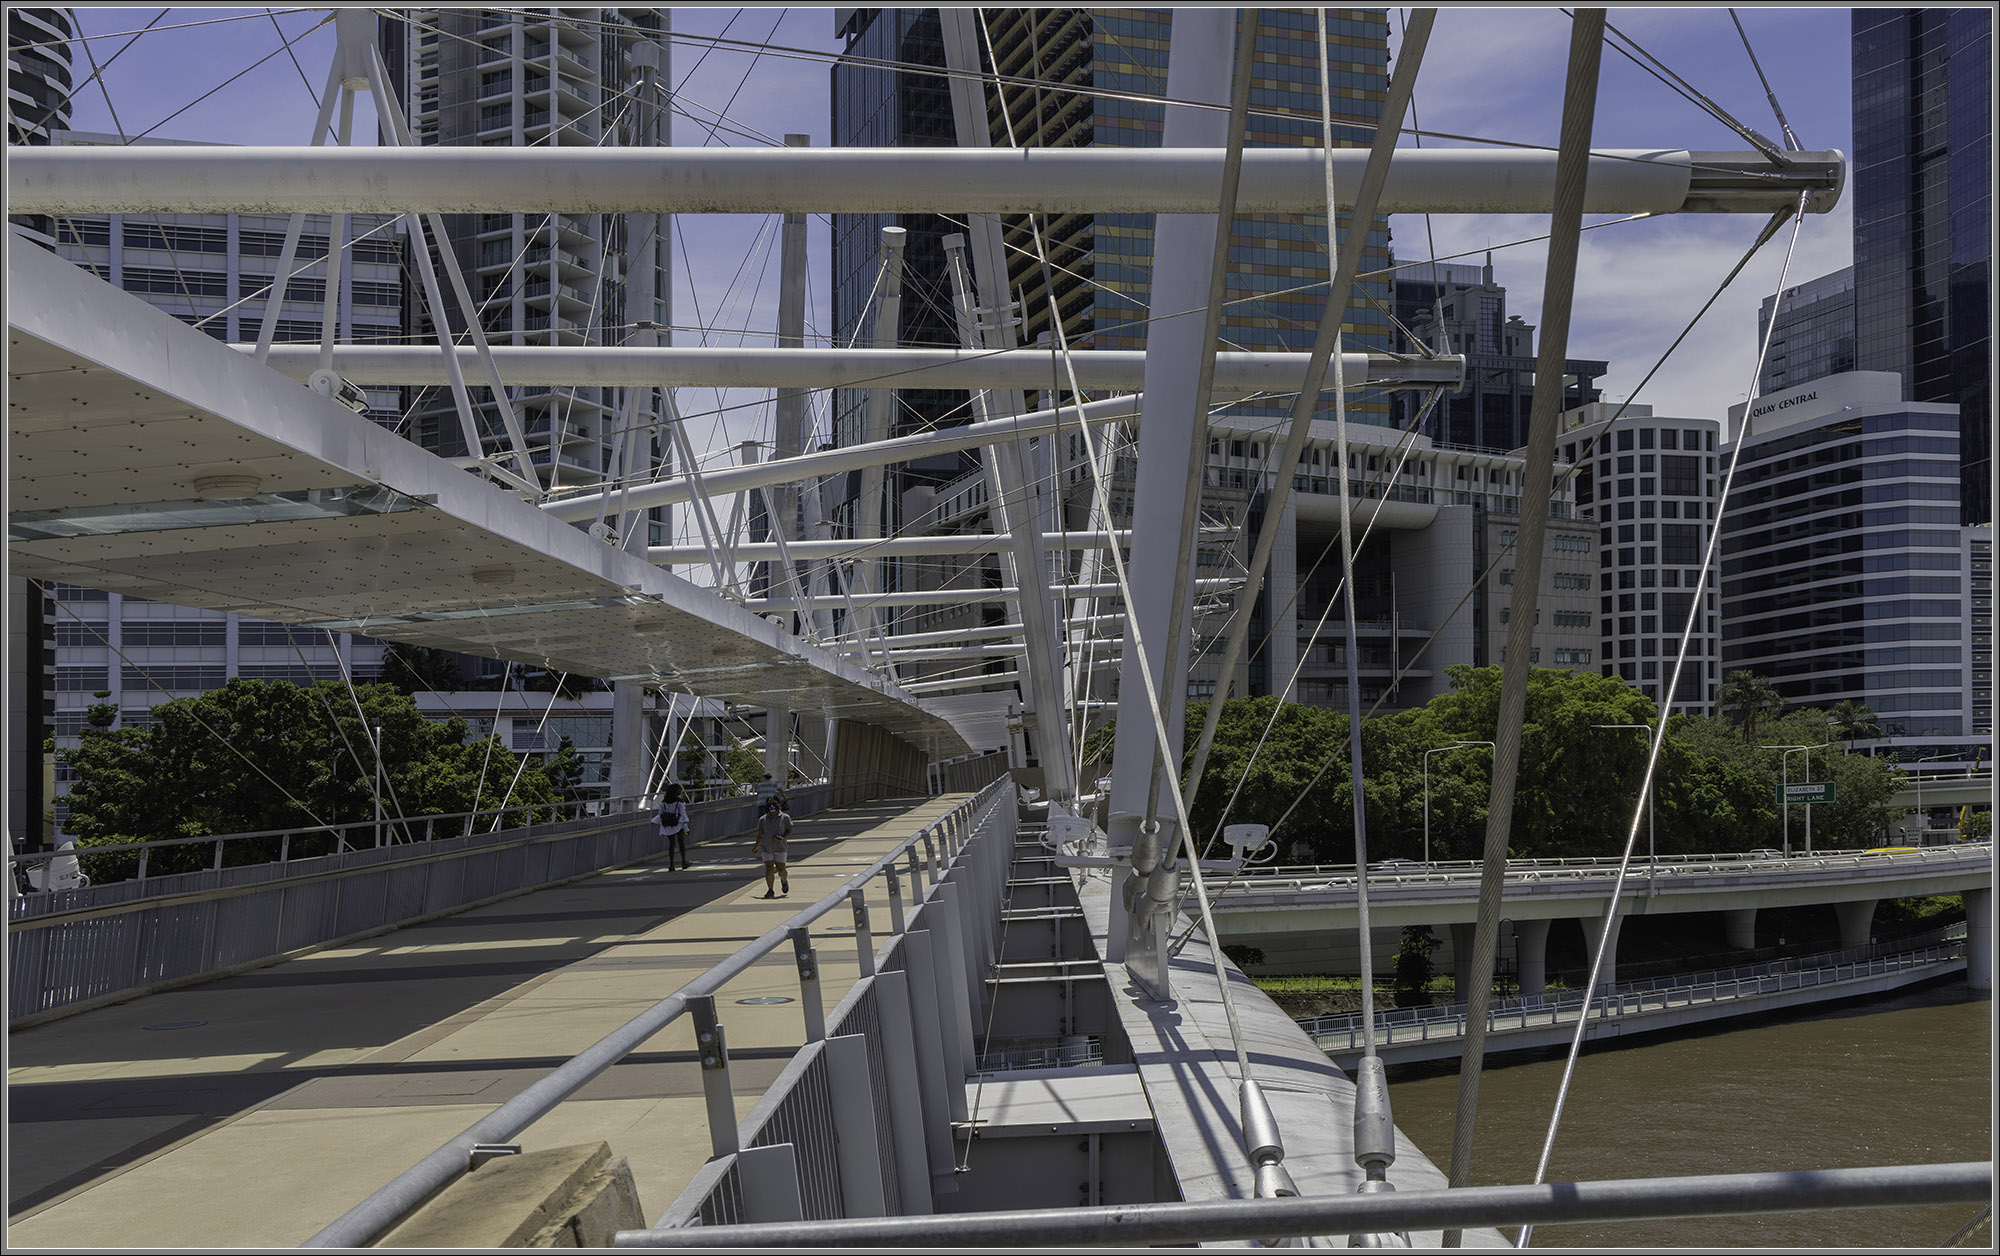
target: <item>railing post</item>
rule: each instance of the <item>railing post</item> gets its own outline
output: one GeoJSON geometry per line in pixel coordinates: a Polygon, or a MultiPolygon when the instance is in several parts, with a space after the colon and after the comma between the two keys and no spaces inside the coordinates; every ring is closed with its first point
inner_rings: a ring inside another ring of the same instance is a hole
{"type": "MultiPolygon", "coordinates": [[[[978,1009],[977,998],[970,989],[970,974],[956,885],[948,882],[939,885],[928,911],[937,912],[936,924],[930,929],[937,978],[941,1028],[948,1042],[955,1042],[958,1064],[949,1080],[953,1100],[953,1119],[959,1122],[970,1118],[963,1099],[963,1079],[976,1069],[976,1041],[974,1037],[974,1018],[978,1009]]],[[[947,1060],[954,1052],[947,1050],[947,1060]]]]}
{"type": "MultiPolygon", "coordinates": [[[[142,847],[139,852],[137,879],[143,881],[146,877],[149,859],[150,847],[142,847]]],[[[47,885],[47,871],[48,861],[44,861],[44,884],[47,885]]]]}
{"type": "Polygon", "coordinates": [[[821,1041],[826,1037],[823,1002],[817,967],[816,950],[812,947],[809,929],[804,926],[797,926],[787,931],[793,947],[800,985],[800,995],[807,1043],[821,1041]]]}
{"type": "Polygon", "coordinates": [[[860,979],[865,979],[874,975],[876,970],[870,920],[864,890],[858,886],[849,893],[853,919],[860,979]]]}
{"type": "Polygon", "coordinates": [[[685,1003],[694,1022],[713,1156],[722,1156],[739,1151],[739,1140],[724,1028],[718,1020],[713,996],[702,995],[689,998],[685,1003]]]}
{"type": "Polygon", "coordinates": [[[750,1223],[773,1222],[794,1222],[803,1220],[803,1208],[794,1143],[778,1143],[744,1150],[737,1152],[737,1167],[744,1205],[744,1221],[750,1223]]]}
{"type": "Polygon", "coordinates": [[[963,1073],[957,1070],[957,1041],[943,1025],[943,1004],[938,995],[938,972],[929,929],[914,929],[904,935],[910,1012],[916,1061],[916,1075],[925,1115],[925,1139],[931,1176],[953,1181],[955,1166],[951,1124],[964,1110],[963,1073]]]}
{"type": "Polygon", "coordinates": [[[219,873],[223,865],[223,839],[217,838],[215,842],[215,852],[211,870],[219,873]]]}
{"type": "Polygon", "coordinates": [[[922,877],[923,868],[915,846],[913,845],[905,850],[911,885],[912,908],[923,899],[926,887],[922,877]]]}
{"type": "Polygon", "coordinates": [[[895,866],[891,864],[883,869],[886,880],[891,924],[894,935],[902,935],[906,930],[906,920],[900,879],[895,866]]]}
{"type": "Polygon", "coordinates": [[[925,830],[921,835],[930,884],[934,887],[941,879],[941,875],[937,844],[933,830],[925,830]]]}
{"type": "Polygon", "coordinates": [[[885,1075],[889,1078],[888,1101],[902,1214],[907,1215],[929,1215],[933,1210],[924,1109],[921,1092],[922,1074],[918,1061],[908,974],[905,970],[880,973],[873,984],[878,1004],[885,1075]]]}

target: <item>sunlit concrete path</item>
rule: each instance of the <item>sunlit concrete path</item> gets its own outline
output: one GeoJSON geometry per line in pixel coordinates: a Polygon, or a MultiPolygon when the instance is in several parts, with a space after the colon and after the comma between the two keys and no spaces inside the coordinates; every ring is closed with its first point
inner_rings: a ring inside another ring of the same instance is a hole
{"type": "MultiPolygon", "coordinates": [[[[663,861],[634,865],[210,983],[135,999],[10,1034],[8,1246],[102,1248],[295,1246],[542,1075],[847,880],[967,795],[862,803],[797,822],[789,897],[769,900],[745,838],[697,845],[693,870],[668,872],[663,861]]],[[[710,1154],[692,1026],[684,1016],[522,1135],[523,1151],[601,1140],[629,1159],[648,1218],[663,1210],[710,1154]]],[[[790,948],[781,948],[733,981],[717,1000],[729,1034],[738,1114],[746,1113],[805,1038],[799,1003],[743,1004],[740,1000],[800,993],[790,948]]],[[[831,1009],[859,975],[847,911],[814,933],[825,1005],[831,1009]]],[[[876,935],[889,931],[885,881],[873,877],[867,891],[876,935]]]]}

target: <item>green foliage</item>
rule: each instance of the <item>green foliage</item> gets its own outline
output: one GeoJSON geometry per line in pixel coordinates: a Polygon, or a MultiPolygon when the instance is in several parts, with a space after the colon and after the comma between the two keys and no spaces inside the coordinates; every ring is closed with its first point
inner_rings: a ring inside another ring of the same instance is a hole
{"type": "MultiPolygon", "coordinates": [[[[580,773],[573,748],[563,745],[547,765],[531,761],[524,766],[494,738],[468,744],[463,719],[432,722],[391,684],[346,685],[328,681],[304,689],[289,683],[238,679],[219,690],[155,707],[152,727],[113,729],[94,707],[78,747],[61,753],[75,773],[66,828],[85,846],[201,835],[302,828],[369,820],[374,815],[376,764],[371,731],[380,728],[384,814],[414,816],[458,813],[496,806],[511,794],[510,805],[544,807],[575,790],[580,773]]],[[[207,867],[210,848],[191,845],[188,855],[162,853],[149,861],[149,874],[176,870],[176,860],[207,867]]],[[[276,857],[276,839],[266,843],[231,843],[229,863],[276,857]]],[[[90,874],[107,880],[115,870],[105,858],[90,874]]],[[[293,854],[322,853],[295,845],[293,854]]]]}
{"type": "Polygon", "coordinates": [[[1727,673],[1718,692],[1716,705],[1722,711],[1734,715],[1747,740],[1756,738],[1759,724],[1766,718],[1782,712],[1785,705],[1783,697],[1769,680],[1747,669],[1740,669],[1727,673]]]}
{"type": "Polygon", "coordinates": [[[1436,975],[1433,953],[1441,944],[1427,926],[1405,926],[1402,931],[1395,961],[1395,1005],[1399,1007],[1425,1006],[1431,1002],[1430,986],[1436,975]]]}
{"type": "Polygon", "coordinates": [[[1962,839],[1969,840],[1991,838],[1993,831],[1993,812],[1989,809],[1969,811],[1966,815],[1961,834],[1962,839]]]}
{"type": "Polygon", "coordinates": [[[1265,961],[1265,954],[1261,948],[1240,944],[1225,944],[1222,949],[1225,957],[1240,969],[1255,965],[1262,965],[1265,961]]]}
{"type": "Polygon", "coordinates": [[[444,692],[463,689],[464,681],[454,652],[434,648],[396,643],[385,648],[382,663],[382,680],[406,695],[412,695],[418,692],[444,692]]]}
{"type": "Polygon", "coordinates": [[[765,775],[763,756],[731,736],[725,759],[724,773],[739,785],[753,785],[762,781],[765,775]]]}

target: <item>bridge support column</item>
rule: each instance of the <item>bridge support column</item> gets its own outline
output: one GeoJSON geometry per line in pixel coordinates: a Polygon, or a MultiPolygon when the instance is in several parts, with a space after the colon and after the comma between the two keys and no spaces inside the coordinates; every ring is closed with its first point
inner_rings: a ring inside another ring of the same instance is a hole
{"type": "Polygon", "coordinates": [[[1991,888],[1965,890],[1963,897],[1967,918],[1967,985],[1971,990],[1991,992],[1993,986],[1993,892],[1991,888]]]}
{"type": "Polygon", "coordinates": [[[1879,900],[1870,899],[1834,904],[1839,929],[1840,943],[1843,950],[1865,946],[1869,943],[1873,913],[1879,900]]]}
{"type": "Polygon", "coordinates": [[[1618,938],[1624,917],[1620,915],[1610,926],[1607,934],[1603,917],[1587,916],[1581,919],[1589,963],[1595,967],[1600,947],[1608,950],[1598,979],[1597,992],[1608,989],[1616,984],[1616,962],[1618,938]]]}
{"type": "Polygon", "coordinates": [[[1475,926],[1470,923],[1455,923],[1448,926],[1450,931],[1453,953],[1454,1000],[1464,1002],[1476,979],[1472,966],[1474,947],[1475,926]]]}
{"type": "Polygon", "coordinates": [[[1546,919],[1533,920],[1517,920],[1513,922],[1516,944],[1520,991],[1521,997],[1538,996],[1546,992],[1546,944],[1551,922],[1546,919]]]}
{"type": "Polygon", "coordinates": [[[1754,949],[1756,944],[1755,936],[1756,908],[1730,909],[1723,912],[1724,935],[1726,944],[1733,949],[1744,950],[1754,949]]]}
{"type": "Polygon", "coordinates": [[[764,753],[765,771],[781,789],[789,787],[790,743],[792,723],[791,712],[788,708],[774,706],[767,709],[765,724],[765,740],[764,753]]]}

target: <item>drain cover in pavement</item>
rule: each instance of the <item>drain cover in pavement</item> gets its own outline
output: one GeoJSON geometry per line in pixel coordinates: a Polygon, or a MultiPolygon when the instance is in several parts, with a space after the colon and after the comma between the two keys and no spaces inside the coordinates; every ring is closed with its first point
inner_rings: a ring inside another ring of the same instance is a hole
{"type": "Polygon", "coordinates": [[[775,1005],[791,1003],[795,1001],[791,996],[760,996],[750,998],[740,999],[736,1001],[739,1005],[775,1005]]]}
{"type": "Polygon", "coordinates": [[[203,1020],[188,1020],[184,1021],[164,1022],[143,1026],[147,1030],[176,1030],[201,1026],[209,1023],[203,1020]]]}

